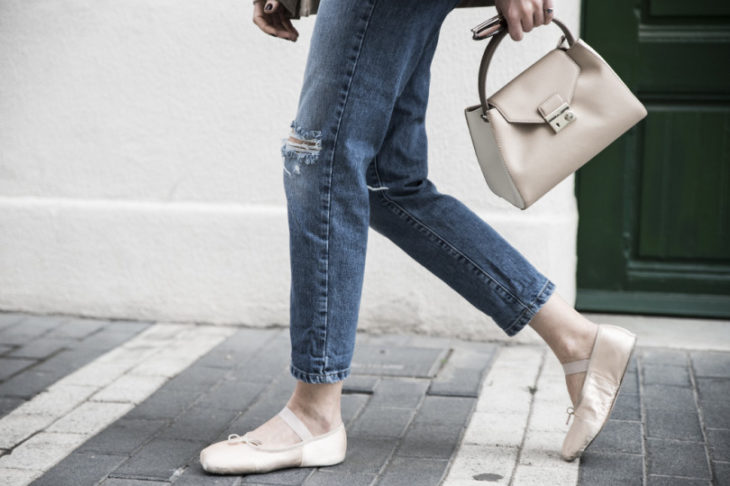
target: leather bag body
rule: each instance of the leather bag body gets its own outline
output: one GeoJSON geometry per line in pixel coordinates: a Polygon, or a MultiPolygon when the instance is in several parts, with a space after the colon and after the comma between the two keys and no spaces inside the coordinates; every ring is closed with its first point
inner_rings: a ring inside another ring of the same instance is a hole
{"type": "Polygon", "coordinates": [[[497,46],[507,32],[504,28],[491,39],[485,50],[479,73],[480,104],[465,108],[465,115],[479,164],[488,185],[493,192],[521,209],[526,209],[556,185],[574,172],[647,115],[645,108],[602,57],[581,39],[575,39],[563,23],[552,19],[565,33],[557,47],[540,59],[487,99],[485,82],[489,64],[497,46]],[[560,47],[566,39],[569,47],[560,47]]]}

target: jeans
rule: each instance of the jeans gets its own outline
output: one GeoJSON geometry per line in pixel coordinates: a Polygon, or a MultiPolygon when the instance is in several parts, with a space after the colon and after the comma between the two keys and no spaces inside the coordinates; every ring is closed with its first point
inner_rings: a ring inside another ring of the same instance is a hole
{"type": "Polygon", "coordinates": [[[332,383],[345,379],[350,373],[361,295],[369,227],[385,236],[496,322],[511,337],[523,328],[553,293],[556,285],[540,273],[489,225],[454,197],[441,193],[427,177],[427,137],[424,122],[429,92],[430,67],[442,22],[459,0],[322,0],[315,22],[296,117],[282,148],[284,189],[286,194],[290,244],[291,283],[290,296],[291,374],[305,383],[332,383]]]}

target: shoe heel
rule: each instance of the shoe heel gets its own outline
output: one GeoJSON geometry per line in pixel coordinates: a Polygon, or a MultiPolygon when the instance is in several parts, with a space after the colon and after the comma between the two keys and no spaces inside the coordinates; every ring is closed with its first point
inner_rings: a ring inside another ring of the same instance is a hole
{"type": "Polygon", "coordinates": [[[329,466],[338,464],[344,461],[346,455],[347,443],[346,432],[343,424],[339,426],[333,433],[304,445],[302,451],[302,467],[308,467],[329,466]]]}

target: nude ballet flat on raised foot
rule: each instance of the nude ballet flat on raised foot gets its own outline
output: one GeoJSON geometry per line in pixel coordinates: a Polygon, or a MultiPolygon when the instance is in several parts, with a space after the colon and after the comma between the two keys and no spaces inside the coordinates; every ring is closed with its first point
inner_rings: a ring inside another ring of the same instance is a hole
{"type": "Polygon", "coordinates": [[[309,430],[291,410],[286,407],[278,414],[302,440],[294,445],[277,448],[268,448],[260,441],[248,437],[235,434],[229,435],[228,440],[217,442],[203,449],[200,453],[200,463],[206,472],[217,474],[240,474],[263,473],[284,468],[328,466],[340,463],[345,459],[347,443],[344,423],[327,433],[314,437],[309,430]]]}
{"type": "Polygon", "coordinates": [[[590,359],[563,364],[566,375],[575,373],[586,372],[585,380],[575,409],[569,407],[569,421],[571,414],[574,419],[563,443],[561,454],[564,460],[571,461],[580,456],[602,429],[610,416],[612,410],[636,343],[636,336],[624,328],[608,325],[599,325],[590,359]]]}

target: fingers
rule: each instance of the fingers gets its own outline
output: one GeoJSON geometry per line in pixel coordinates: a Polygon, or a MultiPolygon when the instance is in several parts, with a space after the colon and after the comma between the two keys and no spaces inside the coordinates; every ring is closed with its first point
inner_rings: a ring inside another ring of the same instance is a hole
{"type": "Polygon", "coordinates": [[[506,19],[510,36],[514,41],[519,41],[524,37],[524,33],[530,32],[535,27],[551,23],[553,16],[552,12],[547,14],[544,9],[553,9],[553,0],[496,0],[495,5],[497,9],[506,19]]]}
{"type": "Polygon", "coordinates": [[[291,23],[284,8],[280,7],[279,2],[275,0],[261,1],[254,3],[253,22],[264,32],[270,35],[294,41],[298,38],[298,33],[291,23]]]}
{"type": "Polygon", "coordinates": [[[508,24],[508,31],[511,38],[516,41],[520,41],[523,37],[523,29],[521,21],[521,14],[516,9],[508,10],[505,16],[508,24]]]}
{"type": "Polygon", "coordinates": [[[285,29],[293,36],[292,41],[296,41],[298,37],[298,32],[294,26],[293,25],[289,17],[287,16],[282,12],[281,13],[282,19],[282,23],[285,29]]]}
{"type": "Polygon", "coordinates": [[[541,4],[539,7],[540,8],[536,8],[533,13],[533,26],[535,27],[546,24],[545,23],[545,15],[544,8],[541,4]]]}
{"type": "Polygon", "coordinates": [[[543,7],[544,17],[544,23],[545,25],[549,24],[552,20],[553,19],[554,9],[553,0],[545,0],[542,9],[543,7]],[[549,13],[544,11],[549,10],[549,13]]]}
{"type": "Polygon", "coordinates": [[[276,0],[267,0],[264,9],[265,12],[270,14],[273,13],[277,12],[279,9],[279,2],[276,0]]]}

